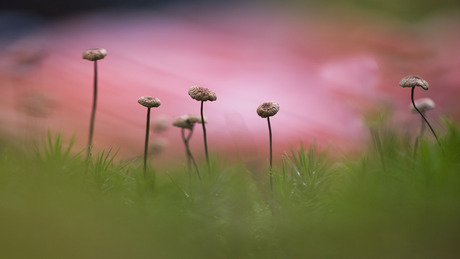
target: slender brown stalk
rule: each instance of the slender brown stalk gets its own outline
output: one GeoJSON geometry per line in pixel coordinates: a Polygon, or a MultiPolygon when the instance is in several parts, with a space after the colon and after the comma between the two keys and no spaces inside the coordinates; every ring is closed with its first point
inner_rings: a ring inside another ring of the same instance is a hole
{"type": "Polygon", "coordinates": [[[87,160],[89,159],[92,147],[92,143],[94,128],[95,117],[96,113],[97,103],[97,92],[98,94],[97,87],[97,60],[95,60],[94,63],[94,75],[93,94],[93,100],[91,116],[90,121],[89,137],[88,141],[87,152],[87,160]]]}
{"type": "Polygon", "coordinates": [[[272,192],[273,190],[273,174],[272,170],[273,166],[272,149],[272,134],[270,121],[269,117],[274,116],[279,110],[279,104],[278,104],[274,102],[263,102],[257,109],[257,113],[260,117],[265,118],[267,118],[268,127],[269,131],[269,140],[270,162],[269,166],[270,188],[272,192]]]}
{"type": "Polygon", "coordinates": [[[203,123],[202,122],[203,133],[205,152],[206,159],[208,167],[208,172],[210,172],[210,164],[208,151],[207,140],[206,132],[206,128],[204,124],[203,105],[205,101],[216,101],[217,99],[217,95],[212,91],[206,88],[198,86],[193,86],[189,89],[188,93],[192,99],[194,99],[201,102],[201,119],[203,123]]]}
{"type": "MultiPolygon", "coordinates": [[[[202,123],[203,135],[204,142],[205,154],[208,167],[209,168],[210,168],[210,164],[208,152],[207,139],[207,137],[205,124],[206,123],[202,123]]],[[[204,101],[201,101],[201,120],[204,122],[203,107],[204,101]]]]}
{"type": "Polygon", "coordinates": [[[97,60],[103,59],[107,55],[107,51],[105,49],[101,48],[96,48],[98,49],[88,49],[83,52],[82,58],[94,62],[94,78],[93,97],[93,101],[90,121],[90,125],[88,142],[87,151],[87,161],[90,157],[92,148],[92,143],[94,128],[96,111],[97,103],[97,60]]]}
{"type": "Polygon", "coordinates": [[[143,96],[138,99],[138,103],[147,108],[146,131],[145,143],[144,148],[144,167],[143,165],[144,173],[144,177],[146,176],[147,166],[148,147],[150,127],[150,116],[151,108],[154,107],[158,107],[161,105],[161,101],[158,98],[149,96],[143,96]]]}
{"type": "MultiPolygon", "coordinates": [[[[187,163],[187,167],[189,175],[190,177],[191,167],[191,161],[189,153],[188,144],[188,140],[187,142],[188,136],[186,139],[185,134],[185,128],[181,128],[181,134],[182,138],[186,151],[187,163]]],[[[189,135],[190,137],[190,132],[189,135]]]]}
{"type": "Polygon", "coordinates": [[[146,175],[147,165],[148,147],[149,139],[149,135],[150,129],[149,131],[150,123],[150,113],[151,109],[150,107],[146,107],[148,108],[147,113],[146,132],[144,150],[144,159],[143,164],[144,178],[146,175]]]}
{"type": "MultiPolygon", "coordinates": [[[[422,118],[421,121],[421,129],[420,136],[423,137],[425,129],[426,129],[426,125],[424,120],[422,118]]],[[[423,114],[425,115],[424,111],[423,114]]]]}
{"type": "Polygon", "coordinates": [[[187,161],[187,165],[189,174],[190,176],[191,168],[191,164],[192,162],[194,166],[198,176],[198,178],[202,179],[201,178],[200,172],[197,164],[191,152],[189,145],[189,140],[190,140],[193,133],[193,127],[189,130],[189,134],[186,138],[185,135],[185,128],[183,128],[181,129],[182,137],[186,151],[187,161]]]}
{"type": "Polygon", "coordinates": [[[273,177],[272,166],[273,168],[272,161],[272,134],[270,120],[268,116],[267,119],[267,120],[269,132],[269,138],[270,160],[269,171],[270,183],[270,187],[272,191],[273,189],[273,177]]]}
{"type": "Polygon", "coordinates": [[[417,151],[418,147],[418,144],[421,138],[423,137],[426,126],[425,122],[422,117],[421,120],[421,130],[419,135],[415,138],[414,149],[413,157],[415,158],[416,156],[417,151]]]}
{"type": "Polygon", "coordinates": [[[200,117],[196,115],[187,114],[189,115],[185,115],[181,116],[174,120],[173,125],[177,127],[181,128],[181,132],[182,140],[183,140],[186,151],[187,161],[187,165],[189,176],[191,176],[191,164],[193,163],[194,166],[196,170],[198,176],[201,180],[201,177],[199,169],[197,164],[192,154],[189,146],[189,142],[192,136],[194,128],[195,123],[206,123],[206,121],[200,117]],[[188,136],[186,138],[185,133],[185,129],[189,130],[188,136]]]}

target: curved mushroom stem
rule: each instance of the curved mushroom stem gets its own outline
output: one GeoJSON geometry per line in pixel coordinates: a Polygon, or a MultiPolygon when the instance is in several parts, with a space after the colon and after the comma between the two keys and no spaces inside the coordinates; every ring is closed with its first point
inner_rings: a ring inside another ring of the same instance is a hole
{"type": "Polygon", "coordinates": [[[92,142],[94,127],[95,116],[96,112],[97,102],[97,60],[95,60],[94,63],[94,78],[93,97],[93,102],[91,115],[90,124],[89,137],[87,151],[87,160],[89,159],[92,147],[92,142]]]}
{"type": "Polygon", "coordinates": [[[191,161],[189,153],[188,144],[188,140],[191,135],[191,133],[189,133],[189,135],[186,139],[185,134],[185,128],[181,128],[181,134],[182,138],[186,151],[187,163],[187,167],[189,175],[190,177],[191,165],[191,161]]]}
{"type": "Polygon", "coordinates": [[[147,160],[148,150],[149,136],[150,118],[150,112],[151,108],[149,107],[147,107],[147,114],[146,133],[144,149],[144,166],[143,164],[144,177],[145,179],[146,174],[147,160]]]}
{"type": "Polygon", "coordinates": [[[195,160],[191,152],[189,145],[189,141],[192,135],[193,131],[193,126],[191,130],[190,128],[189,134],[186,138],[185,135],[185,129],[183,128],[181,129],[182,137],[186,150],[187,160],[187,164],[189,175],[190,175],[191,168],[191,164],[192,162],[197,172],[198,178],[201,179],[201,177],[199,169],[195,160]]]}
{"type": "Polygon", "coordinates": [[[426,123],[429,127],[432,133],[436,139],[436,140],[440,147],[442,147],[440,142],[436,134],[431,125],[427,120],[424,115],[416,106],[414,100],[414,96],[415,86],[413,86],[411,92],[411,99],[414,109],[419,113],[422,118],[426,123]]]}
{"type": "Polygon", "coordinates": [[[206,159],[208,167],[208,169],[210,165],[208,152],[207,141],[205,123],[203,112],[203,107],[204,101],[201,101],[201,117],[203,133],[204,142],[205,152],[206,159]]]}
{"type": "Polygon", "coordinates": [[[272,167],[272,134],[270,120],[268,116],[267,119],[269,132],[270,154],[270,163],[269,170],[270,182],[270,186],[271,190],[273,190],[272,167]]]}
{"type": "MultiPolygon", "coordinates": [[[[422,118],[421,121],[421,126],[420,137],[423,137],[426,126],[425,122],[422,118]]],[[[424,116],[425,116],[425,112],[422,112],[424,116]]]]}

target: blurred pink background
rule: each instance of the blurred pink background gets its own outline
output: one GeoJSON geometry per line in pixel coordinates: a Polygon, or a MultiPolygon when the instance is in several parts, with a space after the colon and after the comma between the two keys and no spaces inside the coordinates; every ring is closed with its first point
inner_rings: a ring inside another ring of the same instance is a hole
{"type": "MultiPolygon", "coordinates": [[[[164,131],[151,133],[150,143],[163,146],[161,153],[150,152],[154,159],[167,159],[184,152],[180,136],[180,129],[170,126],[175,118],[187,113],[200,114],[200,104],[187,95],[188,88],[194,84],[209,88],[217,94],[217,101],[204,103],[204,112],[207,119],[208,142],[211,152],[228,152],[238,157],[268,159],[268,132],[266,120],[256,115],[256,109],[263,101],[274,101],[280,104],[280,112],[271,119],[275,152],[278,156],[303,142],[307,145],[313,142],[338,154],[359,150],[370,136],[363,119],[365,114],[376,114],[382,108],[391,110],[390,124],[404,132],[417,132],[419,117],[409,112],[410,90],[399,87],[398,82],[405,75],[418,74],[430,83],[430,91],[416,90],[416,98],[431,97],[438,107],[428,113],[428,120],[442,134],[441,115],[459,119],[460,53],[460,23],[457,13],[440,13],[415,22],[387,19],[363,12],[331,10],[323,11],[268,7],[258,8],[199,9],[174,9],[162,12],[133,10],[124,12],[102,11],[64,18],[49,24],[2,46],[0,76],[0,129],[5,137],[21,139],[41,139],[49,128],[52,133],[62,132],[67,139],[74,133],[77,137],[77,148],[83,149],[87,142],[92,95],[93,63],[81,58],[84,49],[101,47],[107,49],[108,56],[99,62],[99,95],[94,136],[96,150],[120,146],[120,156],[126,158],[142,156],[146,110],[136,102],[140,96],[149,95],[161,98],[162,106],[152,110],[152,120],[166,123],[169,127],[164,131]]],[[[190,146],[197,157],[203,157],[202,129],[198,124],[190,146]]]]}

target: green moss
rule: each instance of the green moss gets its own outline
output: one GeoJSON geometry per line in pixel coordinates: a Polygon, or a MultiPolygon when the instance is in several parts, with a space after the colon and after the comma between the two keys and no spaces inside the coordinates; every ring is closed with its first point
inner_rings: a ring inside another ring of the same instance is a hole
{"type": "Polygon", "coordinates": [[[89,164],[78,154],[72,154],[60,136],[50,137],[33,152],[23,152],[3,143],[0,153],[0,252],[3,258],[338,258],[448,258],[456,256],[460,233],[460,136],[458,127],[446,120],[446,132],[440,136],[442,150],[432,139],[422,139],[415,158],[411,139],[385,127],[374,128],[373,137],[379,136],[380,148],[371,139],[368,149],[358,158],[329,158],[327,153],[319,152],[314,146],[292,151],[284,156],[282,168],[274,168],[274,191],[270,192],[268,171],[254,172],[240,164],[223,164],[213,159],[213,171],[203,175],[202,179],[190,177],[183,167],[167,168],[154,168],[148,177],[143,176],[142,165],[115,161],[115,151],[109,149],[96,155],[89,164]]]}

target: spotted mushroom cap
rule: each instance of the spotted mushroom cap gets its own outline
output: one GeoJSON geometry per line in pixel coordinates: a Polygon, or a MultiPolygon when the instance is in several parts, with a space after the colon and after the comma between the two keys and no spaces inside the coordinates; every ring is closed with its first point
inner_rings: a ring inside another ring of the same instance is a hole
{"type": "Polygon", "coordinates": [[[398,84],[402,87],[412,87],[419,86],[425,90],[428,90],[429,86],[429,84],[424,79],[419,76],[415,75],[408,75],[401,79],[400,83],[398,84]]]}
{"type": "Polygon", "coordinates": [[[96,61],[104,58],[107,54],[107,53],[106,49],[102,48],[96,48],[92,49],[88,49],[83,52],[82,58],[85,59],[92,61],[96,61]]]}
{"type": "MultiPolygon", "coordinates": [[[[434,109],[435,108],[435,104],[433,100],[430,98],[419,98],[421,99],[414,100],[415,106],[421,111],[419,112],[423,112],[434,109]]],[[[410,105],[411,112],[416,113],[417,113],[412,103],[410,105]]]]}
{"type": "MultiPolygon", "coordinates": [[[[201,116],[188,114],[187,115],[183,115],[174,120],[173,125],[177,127],[183,128],[192,129],[195,123],[202,123],[201,116]]],[[[205,116],[204,119],[205,123],[207,123],[207,120],[205,116]]]]}
{"type": "Polygon", "coordinates": [[[217,97],[215,93],[207,88],[202,87],[198,86],[193,86],[189,88],[188,94],[194,99],[200,101],[213,101],[217,100],[217,97]]]}
{"type": "Polygon", "coordinates": [[[264,118],[268,117],[273,116],[279,111],[279,104],[274,102],[263,102],[257,109],[257,113],[260,117],[264,118]]]}
{"type": "Polygon", "coordinates": [[[138,99],[138,103],[148,108],[157,107],[159,107],[161,105],[161,101],[158,98],[149,96],[143,96],[138,99]]]}

